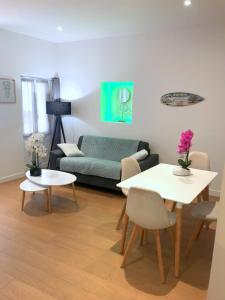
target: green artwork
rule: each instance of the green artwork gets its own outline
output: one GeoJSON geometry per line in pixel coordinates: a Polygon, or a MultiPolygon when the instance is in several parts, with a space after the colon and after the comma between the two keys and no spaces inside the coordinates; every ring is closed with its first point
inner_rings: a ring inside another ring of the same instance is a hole
{"type": "Polygon", "coordinates": [[[133,90],[134,82],[103,82],[101,85],[101,121],[106,122],[115,122],[128,123],[132,123],[132,110],[133,94],[133,90]]]}

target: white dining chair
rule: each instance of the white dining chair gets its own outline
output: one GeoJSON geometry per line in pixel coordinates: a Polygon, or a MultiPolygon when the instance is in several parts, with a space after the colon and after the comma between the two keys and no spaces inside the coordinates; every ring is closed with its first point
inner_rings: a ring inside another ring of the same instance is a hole
{"type": "MultiPolygon", "coordinates": [[[[191,160],[192,161],[191,166],[191,168],[203,170],[210,171],[210,163],[208,154],[204,152],[196,151],[192,151],[189,155],[189,160],[191,160]]],[[[199,194],[197,199],[199,203],[202,199],[208,201],[209,199],[209,191],[207,186],[206,188],[200,195],[199,194]]]]}
{"type": "MultiPolygon", "coordinates": [[[[133,221],[134,225],[123,259],[121,267],[124,267],[129,253],[138,233],[144,230],[152,230],[154,233],[157,249],[158,263],[161,281],[163,284],[165,281],[165,275],[163,262],[161,242],[160,235],[160,230],[165,229],[172,229],[176,222],[176,217],[175,213],[168,211],[165,206],[163,200],[160,195],[156,192],[133,187],[129,189],[128,195],[125,215],[127,220],[133,221]]],[[[123,233],[126,234],[126,232],[123,233]]]]}
{"type": "MultiPolygon", "coordinates": [[[[140,166],[139,165],[136,159],[131,157],[128,157],[121,160],[121,181],[123,181],[141,172],[140,166]]],[[[117,223],[116,229],[119,230],[125,213],[126,204],[126,200],[125,199],[124,203],[120,216],[117,223]]],[[[123,194],[127,197],[128,193],[128,190],[126,189],[122,189],[123,194]]]]}
{"type": "Polygon", "coordinates": [[[211,222],[213,222],[217,221],[218,209],[218,204],[215,202],[205,201],[207,202],[202,202],[195,204],[194,205],[192,209],[192,216],[196,221],[191,237],[189,240],[186,251],[186,257],[190,254],[192,246],[194,241],[198,240],[199,237],[202,229],[206,222],[208,226],[211,222]]]}
{"type": "MultiPolygon", "coordinates": [[[[217,221],[217,217],[219,213],[220,207],[220,202],[215,202],[205,201],[200,203],[194,204],[194,205],[192,209],[192,216],[196,221],[196,223],[190,239],[187,246],[186,252],[186,256],[188,256],[189,255],[194,241],[199,239],[199,237],[204,224],[206,223],[209,224],[213,222],[217,221]]],[[[221,189],[220,201],[224,201],[225,197],[225,166],[224,166],[222,182],[221,189]]]]}

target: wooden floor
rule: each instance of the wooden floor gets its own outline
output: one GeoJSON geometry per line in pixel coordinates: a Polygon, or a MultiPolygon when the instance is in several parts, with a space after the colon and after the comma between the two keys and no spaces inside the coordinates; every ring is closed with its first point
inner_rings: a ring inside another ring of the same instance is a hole
{"type": "MultiPolygon", "coordinates": [[[[149,232],[146,244],[142,248],[137,244],[128,260],[128,264],[125,270],[120,268],[121,258],[119,254],[121,231],[115,231],[116,222],[123,203],[123,196],[109,192],[83,187],[77,187],[78,208],[72,200],[72,190],[68,187],[53,189],[53,214],[47,214],[41,193],[28,197],[25,203],[25,212],[20,212],[21,194],[19,187],[20,180],[0,185],[0,300],[16,299],[31,300],[49,300],[58,299],[69,300],[73,299],[96,300],[102,299],[107,300],[162,300],[200,300],[205,299],[209,278],[211,260],[214,237],[214,229],[204,229],[199,241],[195,243],[190,258],[182,261],[182,273],[179,281],[173,277],[173,257],[170,240],[166,233],[162,232],[164,258],[167,275],[167,283],[163,285],[160,282],[157,263],[156,249],[153,238],[149,232]]],[[[182,244],[185,248],[193,224],[190,216],[190,208],[185,208],[182,244]]]]}

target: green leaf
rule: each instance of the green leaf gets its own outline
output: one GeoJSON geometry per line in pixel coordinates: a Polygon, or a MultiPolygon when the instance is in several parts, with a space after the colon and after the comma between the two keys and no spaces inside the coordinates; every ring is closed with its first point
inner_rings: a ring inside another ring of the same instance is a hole
{"type": "Polygon", "coordinates": [[[186,166],[185,162],[181,159],[179,159],[178,162],[178,164],[182,166],[184,169],[186,166]]]}

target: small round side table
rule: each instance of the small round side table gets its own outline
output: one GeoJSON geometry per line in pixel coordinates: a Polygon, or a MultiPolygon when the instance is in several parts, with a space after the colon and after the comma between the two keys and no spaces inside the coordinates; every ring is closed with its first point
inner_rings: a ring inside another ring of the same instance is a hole
{"type": "Polygon", "coordinates": [[[20,184],[20,188],[22,191],[22,204],[21,209],[23,212],[25,199],[26,192],[30,192],[34,193],[40,191],[44,191],[45,196],[46,200],[46,207],[48,212],[50,212],[50,204],[48,190],[48,186],[44,186],[38,185],[34,183],[27,179],[20,184]]]}

